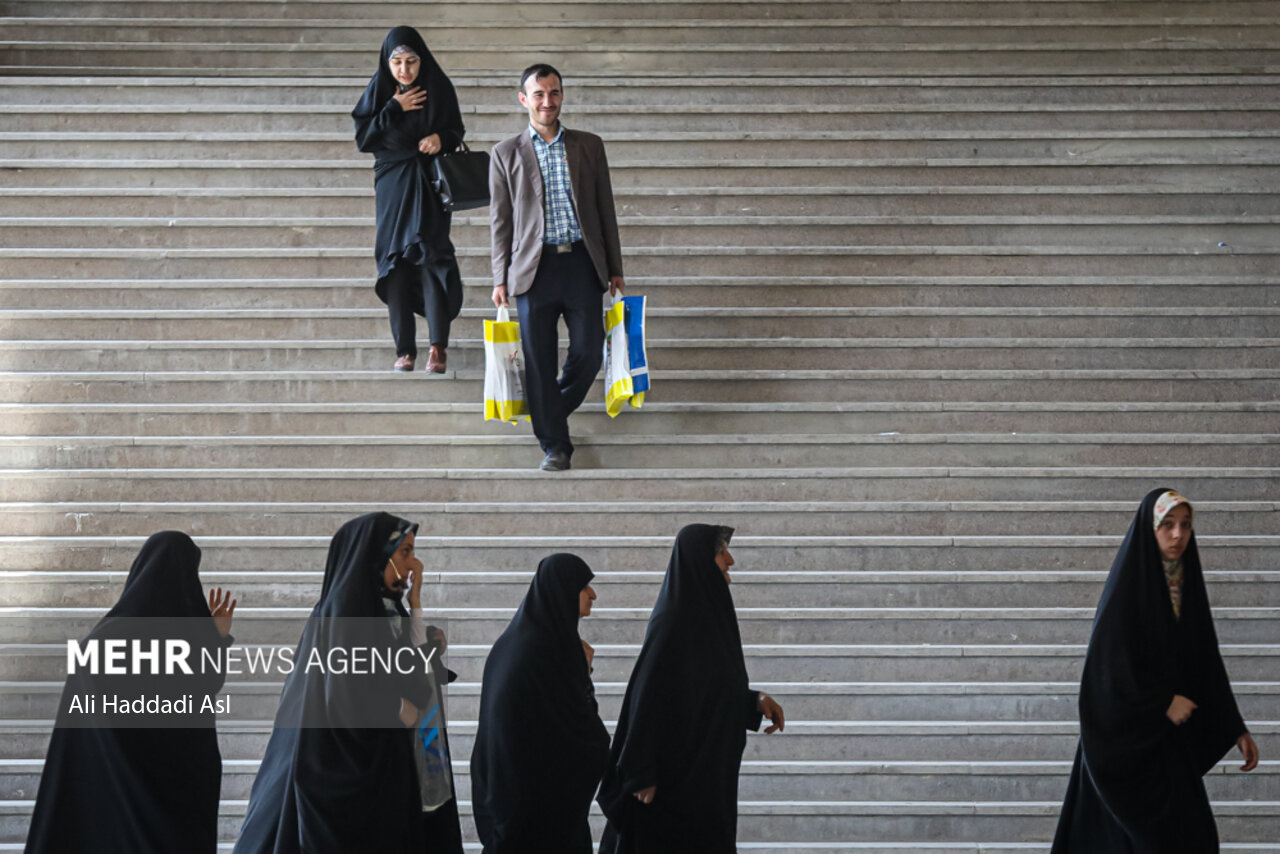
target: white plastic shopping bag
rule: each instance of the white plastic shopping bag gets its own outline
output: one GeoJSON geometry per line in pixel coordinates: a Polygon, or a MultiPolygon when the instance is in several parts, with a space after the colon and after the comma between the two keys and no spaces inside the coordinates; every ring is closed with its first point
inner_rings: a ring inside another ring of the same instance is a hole
{"type": "Polygon", "coordinates": [[[629,362],[630,357],[625,319],[625,302],[621,299],[616,299],[605,312],[605,322],[604,383],[606,395],[606,411],[610,417],[616,417],[626,402],[633,397],[634,391],[629,362]]]}
{"type": "Polygon", "coordinates": [[[518,322],[510,321],[507,307],[498,307],[496,320],[484,321],[485,370],[484,393],[485,420],[500,420],[515,424],[522,420],[529,420],[527,404],[524,392],[523,369],[518,322]]]}

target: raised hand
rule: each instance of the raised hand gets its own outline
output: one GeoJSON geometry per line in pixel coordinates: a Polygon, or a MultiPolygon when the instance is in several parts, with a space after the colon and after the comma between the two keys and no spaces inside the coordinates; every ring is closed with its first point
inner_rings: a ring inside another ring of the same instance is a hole
{"type": "Polygon", "coordinates": [[[209,608],[216,627],[222,637],[227,637],[230,632],[237,600],[233,599],[230,590],[224,592],[222,587],[209,590],[209,608]]]}

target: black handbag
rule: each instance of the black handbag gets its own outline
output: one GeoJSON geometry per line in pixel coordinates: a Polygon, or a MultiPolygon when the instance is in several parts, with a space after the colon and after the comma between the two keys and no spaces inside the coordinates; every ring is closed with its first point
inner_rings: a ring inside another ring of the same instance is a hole
{"type": "Polygon", "coordinates": [[[432,161],[432,183],[443,209],[448,212],[467,210],[486,206],[490,203],[489,186],[489,154],[482,151],[473,152],[462,142],[459,149],[451,153],[438,154],[432,161]]]}

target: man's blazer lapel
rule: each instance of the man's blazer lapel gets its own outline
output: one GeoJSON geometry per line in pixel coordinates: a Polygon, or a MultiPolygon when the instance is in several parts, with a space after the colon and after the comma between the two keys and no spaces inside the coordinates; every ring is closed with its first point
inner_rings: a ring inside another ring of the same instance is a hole
{"type": "Polygon", "coordinates": [[[537,201],[536,209],[540,212],[543,208],[544,186],[540,167],[531,138],[526,130],[518,139],[517,148],[518,155],[522,160],[528,177],[528,183],[537,201]]]}

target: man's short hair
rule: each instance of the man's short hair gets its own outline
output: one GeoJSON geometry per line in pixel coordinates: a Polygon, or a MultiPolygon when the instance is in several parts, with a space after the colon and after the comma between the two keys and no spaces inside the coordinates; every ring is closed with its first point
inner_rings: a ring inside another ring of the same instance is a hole
{"type": "Polygon", "coordinates": [[[555,75],[559,81],[564,81],[557,69],[550,65],[545,63],[537,63],[525,69],[520,79],[519,91],[523,93],[528,79],[532,77],[537,79],[551,75],[555,75]]]}

